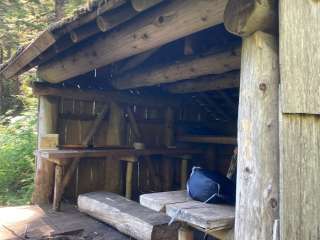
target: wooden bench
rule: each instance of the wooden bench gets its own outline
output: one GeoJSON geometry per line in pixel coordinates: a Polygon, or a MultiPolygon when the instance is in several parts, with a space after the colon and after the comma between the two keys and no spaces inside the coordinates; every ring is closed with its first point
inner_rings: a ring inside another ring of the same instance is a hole
{"type": "Polygon", "coordinates": [[[194,228],[206,233],[219,239],[233,239],[234,214],[235,210],[233,206],[213,204],[207,204],[197,201],[192,200],[188,195],[186,191],[172,191],[170,192],[165,192],[146,194],[140,195],[140,204],[153,210],[157,211],[164,212],[169,216],[174,218],[182,222],[184,226],[179,230],[179,240],[186,240],[184,239],[192,240],[192,231],[189,227],[194,228]]]}
{"type": "Polygon", "coordinates": [[[177,221],[174,224],[168,225],[170,221],[170,217],[163,213],[154,211],[148,208],[142,206],[138,203],[116,194],[107,192],[93,192],[79,195],[78,200],[78,207],[80,211],[85,213],[114,227],[121,232],[139,240],[176,240],[178,236],[178,230],[180,225],[177,221]]]}

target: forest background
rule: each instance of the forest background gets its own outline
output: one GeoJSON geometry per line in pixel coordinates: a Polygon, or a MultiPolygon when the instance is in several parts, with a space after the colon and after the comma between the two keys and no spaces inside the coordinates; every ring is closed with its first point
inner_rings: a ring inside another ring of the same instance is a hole
{"type": "MultiPolygon", "coordinates": [[[[31,200],[31,194],[33,190],[34,172],[34,167],[35,159],[33,153],[36,147],[37,125],[36,127],[37,109],[38,101],[32,94],[30,86],[30,82],[36,80],[35,69],[33,69],[28,72],[16,78],[8,80],[0,79],[0,206],[28,204],[31,200]]],[[[90,4],[90,0],[0,0],[0,65],[9,60],[21,46],[27,44],[50,24],[63,18],[72,15],[74,11],[84,4],[90,4]]]]}

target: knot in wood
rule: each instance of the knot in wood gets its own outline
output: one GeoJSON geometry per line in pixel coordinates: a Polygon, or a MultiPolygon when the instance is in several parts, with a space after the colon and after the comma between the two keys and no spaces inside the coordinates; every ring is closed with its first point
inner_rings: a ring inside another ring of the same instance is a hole
{"type": "Polygon", "coordinates": [[[270,204],[272,208],[276,208],[278,205],[278,203],[276,199],[272,198],[270,200],[270,204]]]}
{"type": "Polygon", "coordinates": [[[259,89],[264,92],[266,91],[267,87],[268,86],[264,83],[260,83],[259,85],[259,89]]]}

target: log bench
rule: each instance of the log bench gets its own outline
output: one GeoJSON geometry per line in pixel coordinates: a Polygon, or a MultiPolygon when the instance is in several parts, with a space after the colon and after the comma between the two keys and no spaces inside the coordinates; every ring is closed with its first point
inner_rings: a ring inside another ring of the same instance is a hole
{"type": "Polygon", "coordinates": [[[180,226],[178,222],[168,225],[170,218],[166,214],[152,210],[143,206],[138,203],[123,197],[117,194],[106,192],[93,192],[79,195],[78,200],[78,207],[80,211],[89,215],[112,226],[121,232],[139,240],[176,240],[178,236],[178,230],[180,226]]]}
{"type": "Polygon", "coordinates": [[[170,192],[165,192],[146,194],[140,195],[140,204],[153,210],[166,213],[167,216],[173,217],[177,220],[181,221],[183,224],[179,231],[179,240],[193,240],[192,228],[197,229],[207,234],[223,240],[229,240],[233,239],[233,229],[235,214],[235,208],[232,206],[217,204],[207,204],[193,200],[188,196],[187,191],[172,191],[170,192]]]}

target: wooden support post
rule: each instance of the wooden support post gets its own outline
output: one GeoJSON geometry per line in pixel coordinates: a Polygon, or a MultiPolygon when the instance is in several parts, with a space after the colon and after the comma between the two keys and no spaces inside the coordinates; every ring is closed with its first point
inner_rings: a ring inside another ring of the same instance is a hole
{"type": "MultiPolygon", "coordinates": [[[[167,147],[172,146],[175,144],[174,128],[174,109],[170,107],[169,106],[166,110],[165,115],[165,121],[164,138],[164,142],[167,147]]],[[[163,157],[163,189],[164,191],[168,191],[170,190],[172,185],[173,177],[172,159],[168,157],[163,157]]]]}
{"type": "Polygon", "coordinates": [[[241,240],[272,239],[273,234],[272,232],[274,220],[278,218],[279,190],[279,141],[278,118],[279,69],[277,40],[274,36],[261,32],[257,32],[247,38],[243,39],[241,75],[238,127],[238,147],[239,151],[238,158],[237,189],[236,217],[235,224],[235,240],[241,240]]]}
{"type": "Polygon", "coordinates": [[[131,162],[127,162],[126,177],[126,185],[125,194],[126,198],[131,199],[132,197],[132,185],[133,169],[133,164],[135,163],[131,162]]]}
{"type": "Polygon", "coordinates": [[[182,190],[186,189],[186,185],[188,176],[188,162],[191,158],[191,156],[187,155],[186,155],[182,157],[181,164],[180,178],[180,182],[181,190],[182,190]]]}
{"type": "MultiPolygon", "coordinates": [[[[50,162],[37,156],[35,179],[35,187],[32,198],[32,202],[36,204],[48,204],[51,200],[53,190],[54,172],[54,165],[50,162]]],[[[38,146],[41,146],[41,137],[49,134],[57,133],[58,104],[57,100],[54,97],[40,96],[39,99],[38,127],[38,146]]]]}
{"type": "Polygon", "coordinates": [[[58,211],[60,210],[60,199],[59,199],[62,194],[61,192],[62,188],[63,172],[63,167],[60,165],[56,165],[55,168],[55,178],[54,193],[53,210],[58,211]]]}
{"type": "Polygon", "coordinates": [[[183,226],[182,228],[181,226],[178,232],[178,240],[193,240],[193,231],[187,226],[183,226]]]}
{"type": "MultiPolygon", "coordinates": [[[[124,112],[122,108],[116,103],[112,102],[110,105],[110,110],[108,126],[107,137],[107,145],[124,145],[124,112]]],[[[123,175],[121,166],[121,162],[115,159],[110,159],[105,162],[105,190],[110,192],[121,193],[123,192],[123,180],[122,175],[123,175]]]]}

